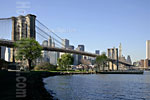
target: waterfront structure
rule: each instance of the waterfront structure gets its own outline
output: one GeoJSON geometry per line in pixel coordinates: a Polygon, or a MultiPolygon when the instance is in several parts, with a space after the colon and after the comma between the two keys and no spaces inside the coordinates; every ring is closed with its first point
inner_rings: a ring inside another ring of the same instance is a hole
{"type": "MultiPolygon", "coordinates": [[[[34,38],[36,37],[35,26],[35,22],[36,16],[34,15],[29,14],[25,16],[20,15],[22,16],[17,17],[13,17],[11,18],[12,20],[12,34],[11,38],[12,36],[12,41],[16,41],[21,39],[24,38],[34,38]]],[[[12,47],[11,50],[11,62],[15,62],[15,51],[12,47]]]]}
{"type": "Polygon", "coordinates": [[[150,59],[150,40],[147,40],[146,43],[146,59],[150,59]]]}
{"type": "MultiPolygon", "coordinates": [[[[107,49],[107,57],[109,58],[118,60],[118,48],[114,48],[116,47],[107,49]]],[[[116,61],[115,63],[113,62],[109,62],[109,68],[107,69],[112,70],[118,70],[118,66],[116,61]]]]}
{"type": "Polygon", "coordinates": [[[100,54],[100,50],[95,50],[95,54],[101,55],[100,54]]]}
{"type": "Polygon", "coordinates": [[[145,59],[144,64],[144,68],[146,69],[150,67],[150,60],[149,59],[145,59]]]}
{"type": "Polygon", "coordinates": [[[139,67],[144,68],[144,60],[143,59],[141,60],[140,61],[139,67]]]}
{"type": "MultiPolygon", "coordinates": [[[[15,18],[3,18],[0,20],[7,20],[12,19],[12,36],[14,38],[18,37],[17,36],[22,38],[19,38],[19,39],[28,37],[30,38],[36,38],[34,37],[33,37],[35,32],[34,31],[35,29],[35,16],[30,14],[31,15],[28,15],[32,17],[29,17],[29,21],[30,19],[29,23],[31,24],[27,24],[23,23],[26,22],[26,19],[23,19],[25,16],[22,16],[23,18],[20,18],[24,20],[20,23],[22,24],[18,23],[18,27],[17,24],[13,24],[13,23],[17,22],[13,19],[15,18]],[[21,34],[23,33],[19,31],[22,30],[23,26],[25,28],[25,32],[29,33],[30,34],[21,34]],[[14,30],[15,30],[18,29],[18,31],[14,32],[14,30]],[[31,33],[31,35],[29,32],[28,31],[32,32],[31,33]],[[17,33],[19,32],[19,34],[15,34],[17,33]]],[[[82,52],[74,50],[70,50],[65,48],[59,48],[53,47],[55,48],[47,47],[43,47],[42,49],[46,51],[54,51],[59,52],[72,53],[84,55],[94,57],[98,56],[95,54],[94,54],[87,52],[82,52]]],[[[10,42],[10,40],[0,39],[0,45],[2,46],[6,46],[11,48],[15,48],[14,47],[13,43],[18,39],[12,39],[10,42]]],[[[14,59],[15,53],[15,49],[11,49],[12,53],[10,54],[12,55],[11,58],[13,58],[13,61],[10,62],[12,62],[16,61],[14,59]]],[[[120,61],[118,62],[125,65],[131,66],[133,66],[125,62],[120,61]]],[[[46,27],[46,29],[50,30],[47,27],[38,20],[36,20],[36,22],[40,23],[42,26],[46,27]]],[[[109,59],[110,62],[115,62],[119,60],[112,59],[109,59]]],[[[45,33],[45,32],[40,33],[42,34],[41,37],[43,37],[42,35],[46,34],[45,33]]],[[[37,28],[40,30],[42,28],[37,26],[36,27],[37,28]]],[[[57,37],[61,39],[60,37],[56,35],[57,37]]],[[[18,16],[17,19],[19,18],[18,16]]],[[[41,31],[43,31],[42,29],[41,31]]]]}

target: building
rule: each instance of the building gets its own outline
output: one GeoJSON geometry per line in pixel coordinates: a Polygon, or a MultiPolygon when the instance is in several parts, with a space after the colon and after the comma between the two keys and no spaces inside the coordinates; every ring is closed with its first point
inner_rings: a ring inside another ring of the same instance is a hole
{"type": "MultiPolygon", "coordinates": [[[[77,49],[75,50],[80,51],[84,51],[85,49],[84,45],[78,45],[77,49]]],[[[81,64],[81,59],[83,59],[83,56],[81,55],[77,55],[78,62],[77,60],[78,64],[81,64]]]]}
{"type": "Polygon", "coordinates": [[[72,50],[74,50],[74,46],[73,45],[69,45],[69,49],[72,50]]]}
{"type": "Polygon", "coordinates": [[[144,68],[146,69],[150,67],[150,60],[149,59],[145,59],[144,64],[144,68]]]}
{"type": "Polygon", "coordinates": [[[119,49],[119,58],[123,57],[122,56],[122,46],[120,42],[119,49]]]}
{"type": "Polygon", "coordinates": [[[48,40],[48,47],[52,47],[52,40],[51,35],[48,40]]]}
{"type": "Polygon", "coordinates": [[[78,46],[77,50],[81,51],[85,51],[85,49],[84,45],[78,45],[78,46]]]}
{"type": "Polygon", "coordinates": [[[46,40],[45,39],[42,43],[42,47],[43,46],[47,47],[48,45],[48,41],[46,40]]]}
{"type": "Polygon", "coordinates": [[[9,48],[2,46],[0,48],[0,59],[2,59],[6,61],[10,62],[10,48],[9,48]]]}
{"type": "Polygon", "coordinates": [[[95,54],[100,55],[100,50],[95,50],[95,54]]]}
{"type": "Polygon", "coordinates": [[[127,59],[127,63],[132,64],[132,62],[130,56],[128,54],[127,59]]]}
{"type": "MultiPolygon", "coordinates": [[[[59,56],[59,53],[58,52],[46,51],[42,51],[43,56],[42,54],[43,58],[42,61],[44,62],[48,62],[54,65],[58,64],[57,63],[57,60],[59,56]]],[[[49,41],[45,40],[42,42],[42,46],[51,47],[55,47],[55,42],[53,41],[52,40],[50,36],[48,40],[49,41]]]]}
{"type": "Polygon", "coordinates": [[[146,59],[150,59],[150,40],[147,40],[146,43],[146,59]]]}
{"type": "Polygon", "coordinates": [[[143,58],[140,62],[139,67],[144,68],[144,61],[143,58]]]}
{"type": "Polygon", "coordinates": [[[64,47],[65,48],[69,48],[69,40],[68,39],[64,39],[63,38],[62,43],[64,47]]]}

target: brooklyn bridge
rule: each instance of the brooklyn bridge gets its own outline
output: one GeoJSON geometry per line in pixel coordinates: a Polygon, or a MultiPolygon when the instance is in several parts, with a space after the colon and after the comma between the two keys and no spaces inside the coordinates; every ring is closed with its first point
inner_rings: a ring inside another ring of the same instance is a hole
{"type": "MultiPolygon", "coordinates": [[[[7,39],[2,37],[0,40],[0,46],[8,47],[11,48],[11,54],[10,61],[15,63],[14,42],[23,38],[33,38],[40,43],[44,51],[50,51],[61,52],[75,54],[83,55],[91,57],[96,57],[100,55],[88,52],[73,50],[66,48],[64,44],[61,42],[63,39],[50,29],[36,18],[36,16],[31,14],[29,14],[25,16],[20,15],[22,16],[7,18],[0,18],[0,24],[1,24],[3,28],[1,32],[1,33],[5,34],[9,34],[11,38],[12,39],[7,39]],[[42,40],[48,40],[49,37],[51,37],[56,46],[43,46],[41,43],[42,40]],[[10,27],[8,29],[8,26],[12,26],[10,27]],[[11,34],[10,32],[9,30],[11,30],[11,34]]],[[[119,60],[118,57],[118,49],[116,49],[112,54],[108,56],[109,66],[113,67],[116,66],[118,70],[119,64],[121,64],[127,66],[132,66],[132,64],[130,64],[124,61],[119,60]]]]}

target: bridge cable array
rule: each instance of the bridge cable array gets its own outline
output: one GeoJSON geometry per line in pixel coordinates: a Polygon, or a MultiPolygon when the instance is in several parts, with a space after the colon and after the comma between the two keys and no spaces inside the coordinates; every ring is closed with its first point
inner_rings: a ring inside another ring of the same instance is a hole
{"type": "Polygon", "coordinates": [[[63,41],[63,39],[57,35],[57,34],[52,31],[47,27],[39,21],[37,20],[36,20],[38,24],[39,24],[46,29],[43,29],[40,27],[36,25],[36,29],[37,29],[36,33],[45,39],[48,40],[47,36],[52,38],[53,42],[58,46],[61,47],[65,47],[65,45],[61,42],[62,41],[63,41]],[[49,34],[51,33],[55,36],[58,38],[57,40],[56,38],[55,38],[51,35],[49,34]],[[58,39],[60,39],[61,40],[60,42],[58,39]],[[46,30],[47,30],[47,31],[46,32],[46,30]],[[46,35],[46,36],[45,37],[45,35],[46,35]]]}

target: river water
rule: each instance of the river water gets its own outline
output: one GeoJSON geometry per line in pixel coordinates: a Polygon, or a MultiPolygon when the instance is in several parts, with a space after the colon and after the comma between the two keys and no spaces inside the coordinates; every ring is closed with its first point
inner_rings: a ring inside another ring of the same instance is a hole
{"type": "Polygon", "coordinates": [[[150,72],[145,72],[144,75],[140,75],[122,74],[98,74],[78,75],[66,75],[49,77],[44,79],[45,87],[49,93],[50,93],[56,98],[60,100],[150,100],[150,72]]]}

